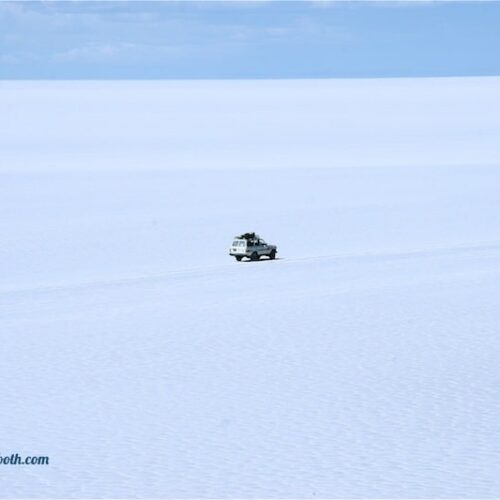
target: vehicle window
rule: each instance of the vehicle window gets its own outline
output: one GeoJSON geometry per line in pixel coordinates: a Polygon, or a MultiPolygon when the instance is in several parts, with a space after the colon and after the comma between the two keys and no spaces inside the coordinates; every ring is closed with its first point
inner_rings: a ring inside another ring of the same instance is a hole
{"type": "Polygon", "coordinates": [[[236,247],[238,246],[240,242],[236,240],[234,241],[233,242],[232,246],[236,247]]]}
{"type": "Polygon", "coordinates": [[[244,247],[245,246],[245,242],[244,241],[240,241],[239,244],[240,247],[244,247]]]}

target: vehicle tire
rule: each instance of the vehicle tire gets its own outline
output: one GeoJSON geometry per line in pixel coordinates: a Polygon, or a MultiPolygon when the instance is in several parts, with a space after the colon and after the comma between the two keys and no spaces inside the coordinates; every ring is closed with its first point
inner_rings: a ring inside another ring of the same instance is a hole
{"type": "Polygon", "coordinates": [[[272,250],[269,256],[271,260],[274,260],[276,256],[276,250],[272,250]]]}
{"type": "Polygon", "coordinates": [[[258,254],[256,253],[258,252],[253,252],[250,257],[251,260],[253,261],[257,261],[259,258],[258,254]]]}
{"type": "Polygon", "coordinates": [[[235,257],[237,261],[241,261],[242,260],[242,256],[237,256],[235,257]]]}

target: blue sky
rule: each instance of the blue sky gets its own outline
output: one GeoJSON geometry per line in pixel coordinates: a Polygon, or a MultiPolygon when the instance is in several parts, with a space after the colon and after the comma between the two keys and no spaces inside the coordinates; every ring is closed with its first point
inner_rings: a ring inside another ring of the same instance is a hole
{"type": "Polygon", "coordinates": [[[109,1],[1,1],[0,6],[0,79],[96,79],[219,78],[299,78],[500,75],[500,2],[463,2],[415,0],[411,2],[387,1],[261,1],[257,2],[225,1],[117,2],[109,1]]]}

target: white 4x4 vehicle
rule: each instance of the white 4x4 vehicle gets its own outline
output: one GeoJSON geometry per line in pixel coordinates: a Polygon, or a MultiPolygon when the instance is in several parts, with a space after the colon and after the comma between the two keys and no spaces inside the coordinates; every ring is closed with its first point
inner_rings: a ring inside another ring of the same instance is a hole
{"type": "Polygon", "coordinates": [[[233,241],[232,245],[229,250],[229,255],[234,256],[237,261],[241,261],[244,256],[254,261],[259,260],[261,256],[266,256],[271,259],[275,259],[277,251],[277,247],[274,245],[269,245],[255,233],[246,233],[240,236],[236,236],[233,241]]]}

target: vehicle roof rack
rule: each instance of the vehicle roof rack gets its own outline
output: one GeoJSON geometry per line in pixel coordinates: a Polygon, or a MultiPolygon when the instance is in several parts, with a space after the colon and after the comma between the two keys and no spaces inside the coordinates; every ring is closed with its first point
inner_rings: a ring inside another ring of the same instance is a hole
{"type": "Polygon", "coordinates": [[[250,233],[245,233],[239,236],[239,238],[245,239],[248,240],[258,239],[260,237],[254,232],[250,233]]]}

